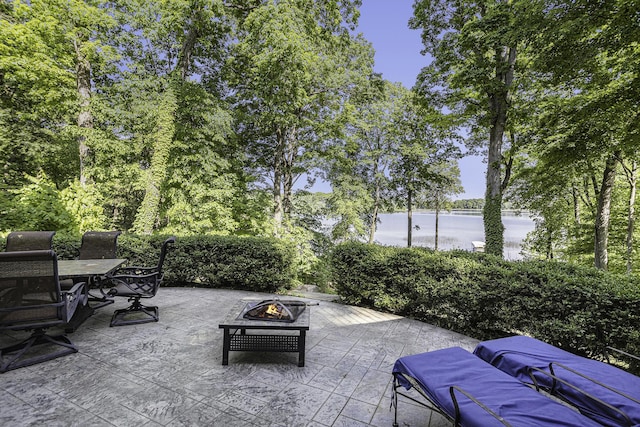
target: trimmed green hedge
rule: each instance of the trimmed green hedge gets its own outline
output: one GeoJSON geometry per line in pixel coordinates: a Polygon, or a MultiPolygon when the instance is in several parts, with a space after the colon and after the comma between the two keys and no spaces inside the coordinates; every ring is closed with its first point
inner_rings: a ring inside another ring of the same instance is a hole
{"type": "MultiPolygon", "coordinates": [[[[296,277],[293,247],[282,240],[271,238],[215,236],[192,236],[188,237],[178,237],[176,243],[172,245],[164,264],[165,277],[162,286],[193,286],[215,288],[229,288],[263,292],[275,292],[293,287],[296,277]]],[[[162,243],[169,236],[141,236],[123,233],[118,239],[118,256],[128,260],[127,265],[152,266],[157,264],[162,243]]],[[[53,242],[53,248],[60,259],[72,259],[78,257],[81,238],[56,233],[53,242]]],[[[5,239],[1,239],[2,251],[5,246],[5,239]]]]}
{"type": "Polygon", "coordinates": [[[400,248],[354,243],[346,243],[337,247],[332,254],[333,282],[337,291],[347,303],[363,305],[415,318],[483,340],[515,334],[527,334],[579,354],[603,357],[606,344],[640,355],[640,286],[636,278],[611,274],[594,269],[553,262],[529,261],[512,262],[488,255],[462,251],[436,252],[422,248],[400,248]]]}
{"type": "Polygon", "coordinates": [[[296,276],[293,247],[282,240],[271,238],[218,236],[179,237],[174,249],[168,259],[165,280],[165,286],[191,286],[241,289],[264,292],[274,292],[284,289],[289,289],[293,286],[296,276]]]}

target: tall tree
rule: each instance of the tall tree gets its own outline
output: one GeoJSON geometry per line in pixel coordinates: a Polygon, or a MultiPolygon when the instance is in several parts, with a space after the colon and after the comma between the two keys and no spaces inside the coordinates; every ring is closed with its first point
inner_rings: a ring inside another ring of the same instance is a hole
{"type": "Polygon", "coordinates": [[[229,65],[232,70],[235,106],[238,116],[238,131],[247,147],[253,166],[262,181],[270,181],[273,198],[273,216],[277,230],[288,218],[292,208],[291,198],[294,184],[303,172],[309,171],[309,161],[318,152],[320,137],[332,133],[341,115],[342,95],[348,87],[349,73],[355,62],[348,55],[353,43],[346,26],[354,23],[359,1],[328,1],[308,2],[300,0],[285,0],[276,2],[264,2],[247,13],[240,26],[238,41],[229,65]]]}
{"type": "Polygon", "coordinates": [[[405,205],[407,212],[407,241],[408,247],[412,247],[412,233],[413,229],[412,214],[415,206],[424,206],[429,194],[434,190],[432,186],[440,185],[449,179],[451,170],[445,171],[440,167],[445,163],[453,161],[459,157],[460,152],[449,132],[438,128],[440,114],[425,108],[424,104],[417,99],[415,93],[409,91],[404,98],[402,104],[403,108],[395,110],[393,121],[397,151],[389,170],[396,199],[405,205]]]}
{"type": "Polygon", "coordinates": [[[3,147],[10,147],[7,153],[13,164],[9,169],[22,168],[25,173],[35,174],[38,167],[43,167],[58,185],[63,186],[75,176],[85,177],[85,168],[81,168],[77,159],[86,155],[85,132],[91,122],[88,102],[90,95],[90,74],[88,70],[90,61],[101,62],[110,49],[99,36],[113,23],[110,17],[97,7],[97,3],[74,1],[37,0],[28,2],[17,1],[12,3],[0,26],[0,49],[3,53],[0,57],[0,100],[2,129],[8,131],[3,147]],[[72,140],[75,136],[78,145],[73,148],[72,140]],[[75,122],[80,126],[69,125],[75,122]]]}
{"type": "Polygon", "coordinates": [[[635,210],[637,188],[638,170],[638,161],[634,158],[628,163],[621,160],[621,165],[623,169],[629,185],[628,207],[627,216],[627,229],[625,242],[626,246],[625,256],[626,260],[626,270],[627,274],[631,274],[633,270],[634,237],[636,215],[635,210]]]}
{"type": "Polygon", "coordinates": [[[120,0],[116,9],[121,22],[121,30],[116,39],[122,55],[120,79],[106,82],[102,89],[109,114],[106,125],[116,127],[122,148],[113,143],[103,161],[122,157],[138,159],[138,170],[112,171],[121,174],[121,193],[136,194],[143,200],[137,207],[132,225],[140,232],[148,233],[154,230],[165,228],[169,230],[182,229],[188,232],[231,232],[239,225],[234,221],[221,219],[232,215],[233,199],[241,187],[233,167],[237,167],[237,153],[230,139],[230,116],[220,98],[224,89],[221,70],[231,29],[223,4],[216,0],[197,0],[146,2],[135,0],[120,0]],[[191,208],[188,202],[198,203],[198,208],[191,208]],[[123,117],[121,111],[128,111],[128,117],[123,117]]]}
{"type": "MultiPolygon", "coordinates": [[[[337,229],[348,229],[348,225],[368,233],[368,243],[373,243],[380,211],[390,205],[389,194],[389,167],[396,152],[397,144],[394,130],[393,117],[396,110],[404,109],[403,98],[408,91],[400,85],[383,80],[381,75],[373,74],[355,88],[351,101],[354,110],[343,141],[335,141],[330,148],[327,157],[331,166],[331,171],[327,176],[332,183],[333,190],[337,195],[346,189],[341,187],[347,185],[361,189],[359,197],[367,199],[355,202],[356,191],[350,194],[350,209],[359,206],[364,210],[351,215],[344,215],[336,223],[337,229]],[[343,224],[343,222],[356,217],[366,219],[367,223],[357,226],[353,223],[343,224]]],[[[339,206],[336,201],[333,206],[339,206]]]]}
{"type": "Polygon", "coordinates": [[[466,120],[476,141],[484,141],[487,156],[486,191],[483,212],[486,246],[486,252],[502,256],[504,240],[501,213],[503,185],[503,136],[508,125],[507,121],[513,92],[519,35],[514,24],[514,2],[506,0],[460,2],[452,0],[417,0],[414,4],[414,16],[409,22],[411,28],[422,29],[422,39],[426,52],[432,55],[434,59],[431,65],[422,70],[418,80],[419,89],[429,99],[459,115],[466,120]]]}
{"type": "Polygon", "coordinates": [[[48,39],[58,40],[62,45],[63,50],[73,63],[72,71],[75,81],[77,105],[75,109],[77,116],[76,123],[78,128],[76,134],[79,163],[79,180],[82,185],[87,184],[87,165],[90,161],[90,142],[93,126],[93,113],[91,109],[92,83],[92,63],[101,63],[110,55],[111,49],[105,39],[106,31],[115,24],[112,18],[105,10],[100,0],[83,1],[75,0],[69,1],[47,0],[29,1],[30,5],[28,15],[31,20],[47,22],[48,39]]]}
{"type": "Polygon", "coordinates": [[[434,248],[437,252],[439,243],[439,215],[441,210],[446,209],[450,206],[450,200],[449,196],[463,192],[460,180],[460,172],[456,159],[451,159],[438,165],[434,165],[434,175],[436,178],[428,185],[429,191],[425,197],[429,207],[433,208],[435,212],[434,241],[434,248]]]}
{"type": "Polygon", "coordinates": [[[637,71],[638,63],[638,44],[640,34],[630,12],[631,4],[625,0],[597,3],[584,1],[562,2],[540,0],[529,3],[530,8],[535,11],[535,19],[529,17],[520,21],[520,25],[539,35],[532,42],[529,52],[531,66],[538,74],[542,88],[538,99],[546,104],[546,111],[540,116],[539,133],[544,136],[538,150],[539,155],[567,164],[592,183],[594,199],[587,203],[593,207],[593,261],[596,268],[607,269],[609,261],[608,250],[612,200],[619,160],[635,153],[638,141],[638,115],[636,106],[640,97],[637,71]]]}

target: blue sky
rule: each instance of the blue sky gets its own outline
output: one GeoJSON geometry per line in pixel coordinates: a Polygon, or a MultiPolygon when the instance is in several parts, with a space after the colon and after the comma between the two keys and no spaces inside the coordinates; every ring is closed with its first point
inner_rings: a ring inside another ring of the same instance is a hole
{"type": "MultiPolygon", "coordinates": [[[[419,30],[412,30],[408,28],[408,20],[413,14],[413,0],[363,0],[362,4],[358,30],[371,42],[375,51],[375,71],[381,73],[386,80],[402,83],[405,87],[410,88],[414,85],[417,76],[422,68],[428,64],[429,58],[419,53],[423,47],[419,30]]],[[[465,192],[456,197],[457,199],[472,198],[483,198],[485,189],[485,176],[486,166],[482,162],[482,158],[477,156],[470,156],[460,160],[461,179],[465,192]]]]}

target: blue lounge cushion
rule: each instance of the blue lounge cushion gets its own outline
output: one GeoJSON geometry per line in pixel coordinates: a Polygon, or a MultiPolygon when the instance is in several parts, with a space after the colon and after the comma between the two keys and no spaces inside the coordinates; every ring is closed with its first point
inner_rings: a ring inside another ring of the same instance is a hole
{"type": "MultiPolygon", "coordinates": [[[[459,346],[435,351],[402,357],[395,362],[393,372],[400,385],[409,390],[413,385],[402,375],[406,375],[416,380],[429,400],[451,418],[455,419],[455,407],[451,395],[451,387],[458,387],[468,393],[513,426],[532,427],[548,426],[581,427],[598,426],[600,425],[570,408],[549,398],[511,376],[499,370],[459,346]]],[[[456,394],[460,410],[462,426],[483,427],[504,425],[492,416],[480,406],[469,399],[461,393],[456,394]]]]}
{"type": "MultiPolygon", "coordinates": [[[[578,387],[582,390],[625,413],[629,419],[624,418],[617,412],[609,410],[583,394],[561,383],[556,384],[558,395],[577,407],[584,413],[606,426],[617,426],[624,425],[640,426],[640,378],[606,363],[576,355],[539,340],[525,336],[515,336],[482,342],[474,350],[475,355],[512,376],[524,382],[532,383],[528,369],[532,367],[549,372],[549,364],[553,362],[553,372],[557,377],[578,387]],[[590,378],[590,380],[568,370],[564,366],[590,378]]],[[[540,385],[550,388],[552,384],[551,377],[533,372],[540,385]]]]}

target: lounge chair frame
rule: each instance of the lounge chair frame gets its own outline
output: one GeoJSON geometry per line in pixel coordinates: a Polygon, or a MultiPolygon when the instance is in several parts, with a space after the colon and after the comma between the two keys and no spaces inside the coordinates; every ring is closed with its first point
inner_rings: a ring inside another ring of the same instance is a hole
{"type": "Polygon", "coordinates": [[[441,415],[451,422],[453,426],[457,427],[461,426],[461,414],[458,401],[455,392],[461,393],[492,416],[506,427],[513,427],[509,423],[469,393],[457,386],[452,386],[448,388],[455,408],[455,413],[453,417],[441,409],[429,398],[427,394],[422,391],[419,381],[408,375],[397,372],[394,376],[394,380],[392,401],[392,405],[394,409],[394,420],[393,427],[400,427],[397,421],[398,411],[398,395],[402,396],[441,415]],[[406,380],[412,384],[412,388],[418,392],[426,401],[420,401],[401,391],[402,387],[398,380],[398,376],[402,376],[406,380]]]}
{"type": "Polygon", "coordinates": [[[580,356],[531,337],[517,335],[479,343],[474,352],[480,358],[518,379],[550,393],[578,410],[585,415],[606,426],[619,426],[640,425],[640,378],[617,367],[604,362],[580,356]]]}
{"type": "Polygon", "coordinates": [[[398,394],[441,415],[456,427],[471,426],[539,426],[543,425],[570,426],[599,426],[601,425],[547,395],[537,392],[533,387],[526,384],[491,365],[469,352],[458,347],[453,347],[399,358],[394,365],[393,371],[392,400],[391,404],[394,408],[394,426],[398,426],[398,394]],[[400,388],[415,389],[424,400],[416,398],[403,392],[400,388]]]}
{"type": "MultiPolygon", "coordinates": [[[[623,411],[607,403],[577,386],[555,375],[551,363],[549,366],[550,373],[536,367],[528,367],[529,375],[536,390],[539,391],[547,388],[540,385],[538,380],[533,373],[536,372],[551,378],[552,386],[547,391],[552,395],[559,398],[571,406],[575,406],[574,402],[567,399],[561,394],[557,392],[559,383],[576,391],[589,399],[606,410],[617,413],[625,421],[624,426],[632,427],[633,423],[628,415],[623,411]]],[[[556,366],[561,366],[566,369],[600,385],[604,385],[559,363],[555,363],[556,366]]],[[[578,407],[579,411],[589,417],[588,408],[578,407]]],[[[619,393],[617,390],[604,386],[615,392],[619,393]]],[[[614,423],[616,420],[612,418],[614,423]]]]}

